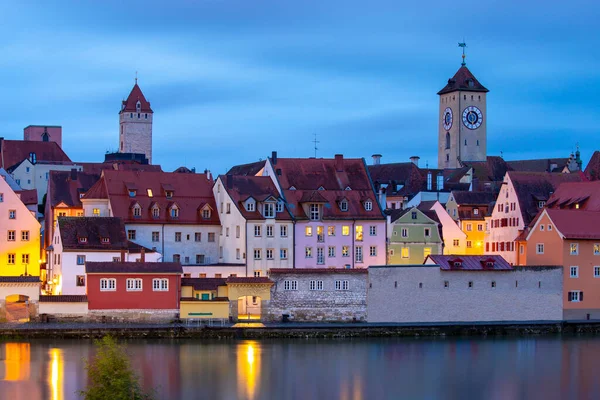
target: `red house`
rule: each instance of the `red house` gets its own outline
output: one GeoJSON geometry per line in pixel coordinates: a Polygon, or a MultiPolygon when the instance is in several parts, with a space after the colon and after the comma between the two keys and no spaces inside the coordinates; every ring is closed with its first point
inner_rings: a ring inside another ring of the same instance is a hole
{"type": "Polygon", "coordinates": [[[170,262],[88,262],[86,265],[88,310],[178,310],[181,291],[181,282],[182,268],[180,263],[170,262]]]}

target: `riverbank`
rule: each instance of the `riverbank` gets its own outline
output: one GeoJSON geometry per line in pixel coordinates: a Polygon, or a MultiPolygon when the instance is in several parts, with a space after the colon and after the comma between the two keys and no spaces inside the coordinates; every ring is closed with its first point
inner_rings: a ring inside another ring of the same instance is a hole
{"type": "Polygon", "coordinates": [[[258,328],[255,324],[239,324],[235,326],[211,327],[188,326],[184,324],[154,324],[48,323],[29,323],[14,325],[0,324],[0,338],[7,340],[18,338],[98,338],[108,334],[120,338],[195,338],[218,339],[255,339],[278,338],[348,338],[371,337],[408,337],[483,336],[518,336],[541,335],[582,334],[600,334],[600,321],[544,321],[540,322],[498,322],[464,323],[410,324],[330,323],[302,323],[268,324],[258,328]]]}

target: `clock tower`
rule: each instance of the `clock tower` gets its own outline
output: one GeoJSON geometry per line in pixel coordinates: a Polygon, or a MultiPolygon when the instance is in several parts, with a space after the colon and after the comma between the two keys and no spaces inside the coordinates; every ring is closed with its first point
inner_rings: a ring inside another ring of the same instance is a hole
{"type": "MultiPolygon", "coordinates": [[[[486,126],[487,122],[486,105],[486,95],[488,91],[474,76],[466,66],[463,52],[463,63],[453,77],[449,79],[447,85],[437,93],[440,99],[439,108],[438,141],[438,168],[461,168],[461,161],[485,161],[487,156],[486,147],[487,143],[486,126]]],[[[465,47],[463,42],[459,47],[465,47]]]]}

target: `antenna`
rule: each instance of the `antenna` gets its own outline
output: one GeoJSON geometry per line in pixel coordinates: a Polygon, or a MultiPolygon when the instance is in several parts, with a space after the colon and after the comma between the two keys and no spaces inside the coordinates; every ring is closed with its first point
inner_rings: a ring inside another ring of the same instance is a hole
{"type": "Polygon", "coordinates": [[[321,142],[317,140],[317,135],[315,132],[314,137],[314,138],[312,142],[313,144],[314,142],[314,146],[315,158],[317,157],[317,149],[318,151],[317,143],[319,143],[321,142]]]}

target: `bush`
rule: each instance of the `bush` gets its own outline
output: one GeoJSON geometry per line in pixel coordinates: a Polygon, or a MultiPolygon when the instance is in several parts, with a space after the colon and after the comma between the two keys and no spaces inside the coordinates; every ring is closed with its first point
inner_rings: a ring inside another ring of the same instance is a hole
{"type": "Polygon", "coordinates": [[[148,400],[155,399],[154,391],[144,392],[139,383],[139,378],[132,369],[128,356],[123,345],[119,345],[111,336],[105,336],[101,339],[95,341],[97,349],[97,353],[91,362],[86,360],[86,364],[85,368],[88,376],[88,384],[87,388],[78,394],[86,400],[148,400]]]}

